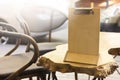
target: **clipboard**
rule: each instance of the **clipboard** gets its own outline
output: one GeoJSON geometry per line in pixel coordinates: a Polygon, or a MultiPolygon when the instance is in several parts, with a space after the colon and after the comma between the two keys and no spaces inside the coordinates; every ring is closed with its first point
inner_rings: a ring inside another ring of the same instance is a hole
{"type": "Polygon", "coordinates": [[[68,50],[65,57],[64,61],[68,62],[77,63],[89,64],[93,65],[97,65],[98,60],[99,56],[99,41],[100,25],[100,9],[95,8],[91,9],[91,8],[86,9],[82,8],[84,9],[79,8],[75,9],[77,8],[70,8],[69,11],[69,17],[68,28],[69,26],[68,35],[68,50]]]}

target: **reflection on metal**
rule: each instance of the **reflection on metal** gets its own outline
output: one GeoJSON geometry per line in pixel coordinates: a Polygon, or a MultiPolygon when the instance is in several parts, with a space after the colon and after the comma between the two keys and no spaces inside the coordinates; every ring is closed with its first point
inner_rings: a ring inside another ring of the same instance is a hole
{"type": "Polygon", "coordinates": [[[94,14],[94,10],[93,12],[92,8],[76,8],[74,12],[74,14],[78,15],[81,14],[94,14]]]}

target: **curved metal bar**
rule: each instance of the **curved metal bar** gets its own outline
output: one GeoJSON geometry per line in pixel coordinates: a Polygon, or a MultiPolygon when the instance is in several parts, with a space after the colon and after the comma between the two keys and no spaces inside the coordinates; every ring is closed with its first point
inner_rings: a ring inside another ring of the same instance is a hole
{"type": "Polygon", "coordinates": [[[8,23],[2,22],[0,22],[0,26],[3,26],[1,27],[6,28],[15,32],[18,32],[13,26],[8,23]]]}
{"type": "MultiPolygon", "coordinates": [[[[18,32],[13,26],[9,24],[4,22],[0,22],[0,26],[9,30],[16,32],[18,32]]],[[[16,44],[14,47],[15,48],[13,48],[4,55],[7,56],[13,53],[19,46],[21,42],[21,40],[19,39],[17,39],[16,44]]],[[[2,35],[1,34],[1,36],[2,36],[2,35]]]]}
{"type": "Polygon", "coordinates": [[[7,36],[5,37],[11,36],[15,37],[19,39],[25,39],[29,40],[32,45],[33,45],[34,49],[34,54],[31,60],[25,65],[18,70],[14,73],[10,75],[10,76],[5,79],[8,80],[14,80],[14,79],[18,74],[19,76],[19,72],[20,73],[30,66],[31,65],[36,62],[38,57],[39,51],[38,47],[35,40],[31,37],[27,35],[13,32],[4,31],[0,30],[0,37],[2,35],[3,36],[7,36]]]}
{"type": "MultiPolygon", "coordinates": [[[[18,16],[16,17],[19,23],[25,34],[30,35],[30,30],[28,25],[24,20],[24,18],[23,20],[21,16],[18,16]]],[[[26,52],[29,52],[30,48],[30,43],[28,42],[26,50],[26,52]]]]}
{"type": "Polygon", "coordinates": [[[25,34],[30,35],[30,30],[28,26],[28,25],[20,15],[19,14],[16,18],[18,21],[25,34]]]}
{"type": "Polygon", "coordinates": [[[4,56],[8,56],[12,54],[19,46],[20,42],[21,44],[21,39],[18,39],[16,42],[16,44],[13,49],[6,53],[4,56]]]}

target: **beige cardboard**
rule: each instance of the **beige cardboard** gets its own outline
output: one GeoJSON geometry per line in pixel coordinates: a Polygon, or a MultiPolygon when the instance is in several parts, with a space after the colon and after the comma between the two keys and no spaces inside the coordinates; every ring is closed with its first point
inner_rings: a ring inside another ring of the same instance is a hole
{"type": "Polygon", "coordinates": [[[65,60],[66,61],[81,63],[97,65],[99,52],[99,34],[100,28],[99,30],[100,26],[99,28],[100,22],[100,10],[98,9],[92,9],[94,13],[95,14],[75,14],[75,10],[74,8],[70,8],[69,11],[69,30],[68,35],[69,33],[68,42],[68,50],[65,60]]]}

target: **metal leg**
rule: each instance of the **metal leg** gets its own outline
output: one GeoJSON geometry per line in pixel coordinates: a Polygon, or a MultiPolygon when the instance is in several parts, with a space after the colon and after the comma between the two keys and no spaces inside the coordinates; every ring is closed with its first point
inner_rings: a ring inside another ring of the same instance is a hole
{"type": "Polygon", "coordinates": [[[29,77],[29,80],[32,80],[32,77],[29,77]]]}
{"type": "Polygon", "coordinates": [[[106,8],[110,7],[109,6],[109,0],[106,0],[106,8]]]}
{"type": "MultiPolygon", "coordinates": [[[[118,69],[115,70],[118,72],[119,76],[120,74],[120,73],[118,69]]],[[[116,55],[112,58],[116,58],[118,56],[116,55]]]]}
{"type": "Polygon", "coordinates": [[[75,80],[78,80],[78,76],[76,71],[75,74],[75,80]]]}
{"type": "Polygon", "coordinates": [[[49,72],[48,76],[48,80],[50,80],[50,78],[51,72],[49,72]]]}
{"type": "Polygon", "coordinates": [[[52,72],[52,80],[58,80],[56,74],[56,72],[52,72]]]}
{"type": "Polygon", "coordinates": [[[51,42],[51,40],[52,30],[49,31],[49,37],[48,35],[49,39],[49,42],[51,42]]]}
{"type": "Polygon", "coordinates": [[[98,78],[95,77],[91,80],[96,80],[98,78]]]}
{"type": "Polygon", "coordinates": [[[103,80],[105,78],[98,78],[98,80],[103,80]]]}
{"type": "Polygon", "coordinates": [[[112,58],[116,58],[118,56],[116,55],[112,58]]]}
{"type": "Polygon", "coordinates": [[[46,80],[46,74],[43,74],[36,79],[40,80],[46,80]]]}
{"type": "Polygon", "coordinates": [[[37,76],[37,80],[40,80],[40,78],[41,77],[37,76]]]}
{"type": "Polygon", "coordinates": [[[120,73],[118,69],[115,70],[118,72],[119,76],[120,74],[120,73]]]}
{"type": "Polygon", "coordinates": [[[101,78],[98,78],[98,80],[101,80],[101,78]]]}
{"type": "Polygon", "coordinates": [[[90,75],[88,75],[88,80],[90,80],[90,75]]]}
{"type": "Polygon", "coordinates": [[[95,77],[91,80],[97,80],[95,79],[102,80],[105,78],[99,78],[95,77]]]}
{"type": "Polygon", "coordinates": [[[103,78],[101,78],[101,80],[105,79],[103,78]]]}

